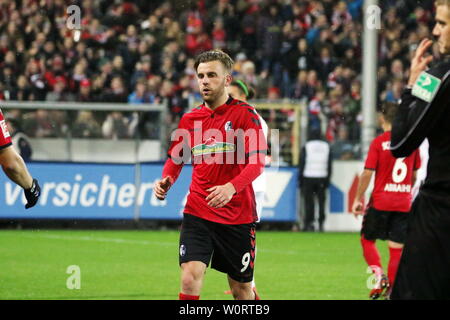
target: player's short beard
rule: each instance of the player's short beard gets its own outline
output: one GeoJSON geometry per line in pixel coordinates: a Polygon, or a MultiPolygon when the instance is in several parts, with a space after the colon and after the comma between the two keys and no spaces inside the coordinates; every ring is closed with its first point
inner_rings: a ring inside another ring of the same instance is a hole
{"type": "Polygon", "coordinates": [[[203,100],[209,104],[211,104],[217,100],[224,92],[225,88],[225,84],[226,80],[224,78],[222,85],[217,89],[213,91],[213,93],[206,97],[202,94],[203,100]]]}

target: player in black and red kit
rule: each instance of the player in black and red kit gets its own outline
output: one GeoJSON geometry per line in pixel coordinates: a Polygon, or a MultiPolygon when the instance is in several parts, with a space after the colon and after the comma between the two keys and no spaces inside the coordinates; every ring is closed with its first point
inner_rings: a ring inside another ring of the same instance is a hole
{"type": "Polygon", "coordinates": [[[258,115],[253,107],[229,96],[227,88],[232,80],[231,73],[234,61],[220,49],[201,53],[196,60],[195,65],[199,87],[204,103],[182,117],[177,130],[172,136],[172,142],[163,171],[162,179],[155,184],[154,193],[160,199],[164,199],[168,190],[178,177],[184,163],[191,161],[193,165],[192,180],[185,209],[180,237],[179,258],[181,269],[181,286],[180,299],[199,299],[205,271],[211,261],[212,268],[227,274],[230,288],[235,299],[258,299],[251,287],[253,275],[256,239],[255,230],[255,223],[257,219],[255,197],[251,182],[263,172],[267,144],[258,115]]]}
{"type": "Polygon", "coordinates": [[[395,279],[406,235],[408,215],[412,201],[412,190],[416,177],[416,172],[420,167],[420,152],[416,150],[406,158],[395,159],[390,151],[391,125],[394,118],[397,106],[391,103],[385,103],[382,109],[380,120],[384,133],[375,138],[370,146],[363,173],[361,174],[355,199],[351,212],[356,215],[364,215],[361,233],[361,243],[365,260],[377,277],[377,285],[370,292],[370,299],[377,299],[384,293],[387,297],[395,279]],[[380,255],[374,242],[378,239],[388,241],[390,255],[387,278],[382,268],[380,255]],[[366,211],[364,209],[363,198],[375,171],[375,185],[366,211]]]}
{"type": "Polygon", "coordinates": [[[27,200],[26,209],[33,207],[37,202],[40,195],[40,188],[37,180],[32,178],[27,169],[26,165],[21,157],[12,146],[11,136],[7,128],[7,124],[0,109],[0,164],[3,170],[10,179],[24,189],[25,196],[27,200]]]}
{"type": "Polygon", "coordinates": [[[432,32],[434,39],[423,39],[418,46],[411,61],[408,84],[403,90],[397,116],[394,120],[391,141],[391,152],[396,157],[405,157],[421,145],[425,138],[429,141],[429,158],[427,166],[427,175],[413,204],[404,248],[398,271],[397,279],[391,295],[391,300],[408,300],[412,299],[427,300],[450,300],[450,294],[450,132],[449,128],[450,118],[450,0],[436,0],[435,24],[432,32]],[[431,55],[427,52],[431,48],[439,50],[439,55],[431,55]]]}

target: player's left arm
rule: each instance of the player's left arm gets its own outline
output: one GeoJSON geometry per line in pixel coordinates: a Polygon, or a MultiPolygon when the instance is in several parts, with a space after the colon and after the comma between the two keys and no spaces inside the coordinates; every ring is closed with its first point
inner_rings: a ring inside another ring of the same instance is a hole
{"type": "Polygon", "coordinates": [[[245,139],[246,165],[242,171],[228,183],[220,186],[215,186],[206,190],[206,191],[211,193],[206,198],[209,206],[216,208],[220,208],[224,206],[232,199],[233,195],[240,192],[249,185],[263,172],[265,164],[265,158],[267,151],[267,142],[257,112],[253,113],[247,113],[242,128],[247,133],[245,139]]]}

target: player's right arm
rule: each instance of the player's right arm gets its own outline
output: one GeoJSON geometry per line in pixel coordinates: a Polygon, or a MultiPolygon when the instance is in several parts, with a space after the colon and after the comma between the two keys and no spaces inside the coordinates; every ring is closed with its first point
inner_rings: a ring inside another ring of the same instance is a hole
{"type": "Polygon", "coordinates": [[[0,150],[0,164],[3,170],[9,179],[24,189],[26,200],[27,198],[27,203],[25,206],[26,209],[33,207],[37,202],[39,198],[40,194],[40,187],[37,180],[32,178],[22,158],[11,145],[0,150]]]}
{"type": "Polygon", "coordinates": [[[168,152],[168,157],[165,163],[162,174],[162,178],[155,183],[153,189],[156,197],[160,200],[164,200],[170,188],[175,182],[181,172],[183,165],[187,162],[190,155],[190,150],[189,146],[190,142],[190,135],[189,130],[186,129],[186,123],[184,116],[180,121],[177,129],[172,133],[171,138],[172,142],[168,152]]]}
{"type": "Polygon", "coordinates": [[[360,177],[356,193],[355,199],[352,206],[352,212],[355,216],[364,214],[364,208],[363,197],[370,183],[374,171],[370,169],[364,169],[360,176],[360,177]]]}

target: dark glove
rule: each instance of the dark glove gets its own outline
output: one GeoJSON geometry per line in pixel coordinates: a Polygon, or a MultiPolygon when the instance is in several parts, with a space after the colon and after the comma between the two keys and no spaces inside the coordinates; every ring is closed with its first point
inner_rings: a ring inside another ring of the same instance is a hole
{"type": "Polygon", "coordinates": [[[38,201],[39,197],[41,193],[41,190],[37,180],[33,178],[32,186],[28,189],[24,189],[24,193],[27,200],[27,204],[25,206],[26,210],[34,206],[38,201]]]}

